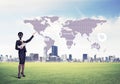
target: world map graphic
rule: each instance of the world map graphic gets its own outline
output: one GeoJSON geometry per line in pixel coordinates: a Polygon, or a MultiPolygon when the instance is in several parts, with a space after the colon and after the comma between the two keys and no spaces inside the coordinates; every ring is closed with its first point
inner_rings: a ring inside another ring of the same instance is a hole
{"type": "MultiPolygon", "coordinates": [[[[105,20],[93,19],[89,18],[79,19],[63,19],[62,17],[54,16],[43,16],[43,17],[32,19],[28,19],[24,20],[24,23],[30,23],[33,27],[35,31],[45,39],[44,42],[47,45],[44,47],[46,50],[46,52],[50,49],[53,44],[54,46],[55,41],[57,41],[56,38],[53,38],[49,35],[50,34],[54,34],[55,36],[56,32],[54,30],[54,27],[59,28],[58,31],[59,29],[59,34],[58,33],[57,31],[57,36],[58,34],[60,39],[61,38],[64,38],[66,43],[67,48],[70,49],[71,47],[71,45],[72,47],[74,43],[73,42],[76,37],[77,34],[80,34],[81,36],[86,35],[87,37],[86,39],[90,42],[91,42],[89,38],[90,34],[94,32],[92,31],[95,31],[95,29],[99,23],[101,25],[107,21],[105,20]],[[48,32],[46,32],[49,27],[50,30],[52,30],[48,32]],[[50,32],[52,31],[53,31],[54,32],[50,32]],[[46,33],[50,33],[48,34],[46,33]],[[57,26],[54,26],[55,25],[57,26]]],[[[94,42],[93,44],[92,42],[91,49],[93,49],[94,48],[98,50],[100,49],[100,44],[96,42],[94,42]]]]}

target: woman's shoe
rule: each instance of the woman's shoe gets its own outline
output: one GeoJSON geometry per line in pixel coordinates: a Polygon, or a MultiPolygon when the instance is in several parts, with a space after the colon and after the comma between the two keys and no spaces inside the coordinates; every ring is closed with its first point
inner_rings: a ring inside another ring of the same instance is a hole
{"type": "Polygon", "coordinates": [[[25,75],[21,72],[22,77],[25,77],[25,75]]]}
{"type": "Polygon", "coordinates": [[[21,77],[19,73],[18,75],[18,79],[22,78],[21,77]]]}

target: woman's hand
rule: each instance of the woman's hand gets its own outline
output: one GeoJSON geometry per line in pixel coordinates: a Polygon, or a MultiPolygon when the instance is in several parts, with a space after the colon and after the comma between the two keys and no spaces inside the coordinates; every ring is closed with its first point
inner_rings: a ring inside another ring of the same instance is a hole
{"type": "Polygon", "coordinates": [[[34,36],[36,33],[35,31],[32,35],[34,36]]]}

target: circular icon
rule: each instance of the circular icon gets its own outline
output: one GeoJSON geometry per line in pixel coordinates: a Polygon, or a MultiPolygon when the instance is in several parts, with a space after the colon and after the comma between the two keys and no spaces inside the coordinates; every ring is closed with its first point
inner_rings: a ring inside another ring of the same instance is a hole
{"type": "Polygon", "coordinates": [[[107,39],[107,37],[105,33],[98,33],[98,35],[97,36],[99,41],[102,42],[106,41],[107,39]]]}

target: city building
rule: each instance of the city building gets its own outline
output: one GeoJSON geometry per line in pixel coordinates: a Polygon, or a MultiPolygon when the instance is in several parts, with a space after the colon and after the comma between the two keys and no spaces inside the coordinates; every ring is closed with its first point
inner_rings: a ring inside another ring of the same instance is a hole
{"type": "Polygon", "coordinates": [[[38,61],[39,59],[39,54],[35,53],[30,53],[31,61],[38,61]]]}
{"type": "Polygon", "coordinates": [[[58,55],[58,47],[53,45],[51,49],[51,53],[49,53],[49,59],[46,61],[52,61],[53,62],[60,61],[61,60],[59,56],[58,55]]]}
{"type": "Polygon", "coordinates": [[[115,58],[115,56],[109,56],[109,60],[110,62],[114,62],[115,58]]]}
{"type": "Polygon", "coordinates": [[[52,46],[52,56],[58,56],[58,47],[56,46],[52,46]]]}
{"type": "Polygon", "coordinates": [[[96,63],[97,58],[95,54],[94,56],[94,60],[96,63]]]}
{"type": "Polygon", "coordinates": [[[109,62],[109,58],[107,57],[105,57],[105,62],[109,62]]]}
{"type": "Polygon", "coordinates": [[[87,54],[83,54],[83,62],[85,62],[89,59],[88,58],[87,54]]]}
{"type": "Polygon", "coordinates": [[[64,55],[61,55],[60,59],[61,57],[61,61],[66,62],[67,60],[67,54],[62,54],[64,55]]]}
{"type": "Polygon", "coordinates": [[[68,60],[71,61],[72,61],[72,54],[69,54],[69,56],[68,60]]]}
{"type": "Polygon", "coordinates": [[[31,57],[30,56],[26,56],[26,61],[31,61],[31,57]]]}

